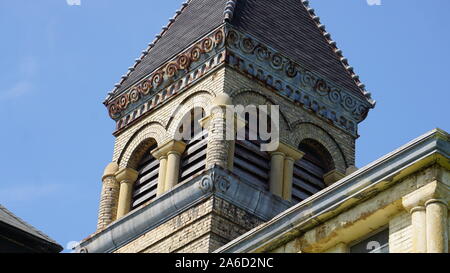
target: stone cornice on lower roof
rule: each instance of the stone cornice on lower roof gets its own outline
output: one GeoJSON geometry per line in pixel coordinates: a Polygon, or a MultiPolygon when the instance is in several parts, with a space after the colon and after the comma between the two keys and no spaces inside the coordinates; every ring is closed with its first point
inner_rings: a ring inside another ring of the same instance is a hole
{"type": "Polygon", "coordinates": [[[334,217],[341,211],[345,211],[348,207],[356,205],[350,200],[357,200],[362,201],[375,195],[410,174],[426,166],[435,163],[439,164],[450,171],[450,137],[448,133],[439,129],[435,129],[357,171],[280,214],[270,221],[254,229],[215,251],[219,253],[238,253],[263,252],[275,249],[280,242],[286,242],[293,239],[321,221],[334,217]]]}

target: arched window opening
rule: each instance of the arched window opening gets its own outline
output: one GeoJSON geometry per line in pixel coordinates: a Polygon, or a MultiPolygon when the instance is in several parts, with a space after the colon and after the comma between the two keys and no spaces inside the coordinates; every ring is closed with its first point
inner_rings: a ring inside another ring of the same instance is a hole
{"type": "MultiPolygon", "coordinates": [[[[245,139],[241,139],[237,138],[235,142],[235,147],[234,160],[233,173],[237,176],[265,190],[269,191],[270,169],[270,154],[261,150],[261,144],[270,142],[270,140],[265,141],[261,139],[260,130],[259,109],[256,109],[256,118],[250,118],[250,113],[245,113],[245,120],[246,124],[245,129],[245,139]],[[251,122],[256,122],[256,126],[252,126],[251,122]],[[257,138],[255,139],[251,139],[251,134],[257,138]]],[[[271,123],[269,116],[267,119],[267,127],[270,131],[271,123]]]]}
{"type": "Polygon", "coordinates": [[[203,109],[199,108],[194,108],[185,117],[183,124],[180,128],[180,132],[183,136],[183,140],[186,144],[186,148],[181,158],[180,167],[180,176],[179,183],[183,183],[187,182],[205,170],[206,166],[207,139],[208,133],[207,129],[201,127],[199,121],[206,116],[203,109]],[[189,126],[188,130],[186,130],[185,126],[189,126]]]}
{"type": "Polygon", "coordinates": [[[159,170],[159,161],[151,155],[151,151],[155,150],[157,148],[157,144],[155,142],[151,147],[147,149],[144,155],[138,164],[137,170],[139,174],[137,180],[134,185],[132,197],[132,210],[136,209],[142,206],[155,199],[157,194],[157,189],[159,170]]]}
{"type": "Polygon", "coordinates": [[[332,159],[329,153],[321,144],[313,140],[309,139],[302,142],[299,147],[299,150],[305,153],[302,159],[296,161],[294,167],[292,191],[292,202],[301,202],[326,187],[324,180],[324,175],[332,169],[332,159]]]}

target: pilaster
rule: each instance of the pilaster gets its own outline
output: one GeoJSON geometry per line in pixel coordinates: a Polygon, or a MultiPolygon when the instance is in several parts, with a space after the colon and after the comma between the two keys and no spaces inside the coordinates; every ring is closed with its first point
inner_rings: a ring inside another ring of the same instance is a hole
{"type": "Polygon", "coordinates": [[[131,202],[133,187],[135,182],[138,177],[138,173],[136,170],[129,168],[124,168],[116,173],[116,178],[120,185],[119,201],[118,206],[117,215],[117,219],[119,219],[126,215],[130,211],[131,207],[131,202]]]}

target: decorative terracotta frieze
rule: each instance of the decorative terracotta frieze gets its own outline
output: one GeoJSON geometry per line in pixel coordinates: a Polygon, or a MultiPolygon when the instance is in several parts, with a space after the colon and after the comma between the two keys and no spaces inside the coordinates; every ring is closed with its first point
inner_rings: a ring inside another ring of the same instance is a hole
{"type": "Polygon", "coordinates": [[[223,27],[204,38],[199,42],[195,44],[172,60],[167,63],[133,86],[123,93],[117,96],[110,101],[104,102],[108,109],[110,117],[117,120],[124,116],[130,108],[132,106],[142,99],[150,96],[154,96],[163,89],[174,82],[174,80],[179,78],[193,69],[193,64],[198,62],[202,58],[208,58],[208,53],[211,53],[215,49],[217,50],[224,46],[224,37],[225,35],[223,27]]]}
{"type": "Polygon", "coordinates": [[[117,132],[123,129],[130,124],[191,85],[205,75],[221,65],[226,63],[240,72],[259,81],[274,91],[306,109],[354,135],[357,135],[357,124],[366,118],[369,109],[373,107],[369,100],[360,97],[347,90],[336,86],[328,80],[309,70],[249,36],[238,31],[226,23],[225,26],[220,28],[208,35],[121,94],[116,94],[110,101],[105,103],[108,108],[110,116],[117,122],[117,132]]]}
{"type": "Polygon", "coordinates": [[[244,74],[257,80],[287,98],[322,117],[332,122],[337,126],[355,135],[357,130],[356,124],[360,122],[366,118],[368,111],[374,106],[367,99],[363,99],[349,91],[336,86],[329,81],[279,53],[271,49],[260,43],[255,39],[233,29],[229,29],[226,40],[227,54],[227,63],[232,67],[244,74]]]}

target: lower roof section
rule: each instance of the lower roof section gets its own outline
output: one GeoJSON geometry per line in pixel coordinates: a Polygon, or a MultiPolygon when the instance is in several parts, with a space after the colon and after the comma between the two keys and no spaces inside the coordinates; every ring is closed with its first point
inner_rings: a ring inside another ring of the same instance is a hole
{"type": "Polygon", "coordinates": [[[63,248],[55,241],[43,233],[21,219],[0,204],[0,252],[16,252],[39,253],[54,253],[62,251],[63,248]],[[11,246],[7,248],[7,244],[11,246]]]}
{"type": "Polygon", "coordinates": [[[391,186],[398,181],[414,172],[432,164],[442,165],[445,169],[450,170],[450,137],[448,133],[439,129],[435,129],[416,139],[339,181],[278,215],[268,222],[250,231],[214,252],[221,253],[236,253],[265,252],[273,250],[281,242],[287,242],[302,234],[321,222],[325,221],[350,208],[355,202],[362,202],[391,186]]]}
{"type": "Polygon", "coordinates": [[[138,210],[132,212],[111,224],[107,228],[87,239],[76,248],[76,252],[87,253],[107,253],[115,251],[187,210],[193,207],[211,197],[217,197],[224,200],[264,221],[268,221],[278,214],[292,206],[292,203],[286,201],[248,183],[239,179],[220,167],[217,166],[207,170],[203,173],[190,181],[179,185],[174,189],[163,195],[148,205],[138,210]]]}

